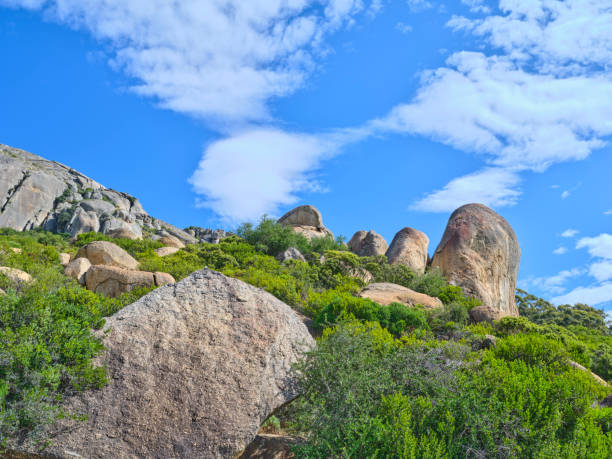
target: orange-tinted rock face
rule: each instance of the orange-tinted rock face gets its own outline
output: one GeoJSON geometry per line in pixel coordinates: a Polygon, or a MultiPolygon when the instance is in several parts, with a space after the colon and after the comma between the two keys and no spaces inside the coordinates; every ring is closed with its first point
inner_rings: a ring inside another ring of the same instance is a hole
{"type": "Polygon", "coordinates": [[[487,306],[497,313],[498,317],[509,316],[518,316],[518,310],[515,303],[515,291],[521,253],[515,233],[506,220],[489,208],[480,204],[469,204],[459,208],[451,215],[442,239],[433,257],[432,266],[440,268],[443,274],[451,283],[462,287],[465,293],[479,298],[487,306]]]}
{"type": "Polygon", "coordinates": [[[415,229],[409,227],[405,227],[396,234],[386,253],[388,260],[390,264],[400,264],[408,266],[416,273],[424,273],[427,265],[428,255],[428,250],[429,238],[423,233],[415,229]]]}

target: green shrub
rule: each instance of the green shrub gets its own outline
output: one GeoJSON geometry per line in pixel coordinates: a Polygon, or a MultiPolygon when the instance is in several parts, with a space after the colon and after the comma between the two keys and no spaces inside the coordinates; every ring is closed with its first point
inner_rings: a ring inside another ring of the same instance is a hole
{"type": "Polygon", "coordinates": [[[129,254],[138,259],[144,255],[151,255],[154,249],[160,248],[164,245],[158,241],[147,239],[135,240],[124,238],[114,238],[100,233],[92,232],[79,234],[74,244],[77,247],[81,247],[91,242],[98,241],[106,241],[111,242],[126,250],[129,254]]]}
{"type": "Polygon", "coordinates": [[[330,236],[319,238],[315,238],[310,241],[302,235],[295,232],[292,228],[279,224],[273,219],[264,216],[256,227],[249,223],[242,224],[236,231],[236,234],[245,240],[259,251],[272,256],[276,256],[291,247],[297,248],[304,256],[308,256],[315,252],[320,254],[328,250],[346,250],[346,246],[343,243],[343,239],[339,238],[335,240],[330,236]]]}
{"type": "Polygon", "coordinates": [[[376,324],[344,323],[324,333],[316,348],[295,367],[304,394],[295,402],[294,429],[308,433],[308,443],[295,447],[299,457],[377,457],[393,458],[536,457],[607,458],[612,447],[612,438],[608,433],[612,409],[592,409],[590,404],[610,391],[596,384],[587,374],[558,363],[563,352],[552,341],[516,335],[504,339],[495,349],[480,354],[478,359],[464,346],[450,342],[397,341],[376,324]]]}
{"type": "Polygon", "coordinates": [[[354,319],[366,322],[377,322],[392,334],[397,336],[415,329],[428,329],[428,325],[423,311],[397,303],[393,303],[387,306],[382,306],[369,299],[361,298],[346,294],[337,294],[322,310],[316,318],[315,323],[321,328],[343,321],[354,319]]]}

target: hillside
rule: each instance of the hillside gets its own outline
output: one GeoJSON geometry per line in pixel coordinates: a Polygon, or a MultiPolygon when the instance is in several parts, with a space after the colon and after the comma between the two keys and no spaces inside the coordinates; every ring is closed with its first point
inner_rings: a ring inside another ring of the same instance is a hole
{"type": "Polygon", "coordinates": [[[10,458],[24,452],[40,457],[238,457],[264,457],[481,458],[514,457],[607,458],[612,448],[612,332],[603,312],[583,304],[556,306],[515,288],[521,251],[513,230],[503,218],[483,205],[472,204],[456,209],[431,260],[428,256],[428,237],[407,226],[389,244],[373,230],[356,232],[347,245],[325,228],[321,214],[311,206],[300,206],[276,221],[264,217],[257,226],[246,224],[212,243],[199,240],[214,233],[197,227],[188,233],[148,216],[133,197],[107,189],[69,168],[3,146],[0,252],[0,449],[10,458]],[[84,226],[85,216],[101,225],[84,226]]]}

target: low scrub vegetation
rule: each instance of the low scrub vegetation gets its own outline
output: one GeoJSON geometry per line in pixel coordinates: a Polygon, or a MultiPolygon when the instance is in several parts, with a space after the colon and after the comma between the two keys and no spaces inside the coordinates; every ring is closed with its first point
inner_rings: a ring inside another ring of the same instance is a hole
{"type": "Polygon", "coordinates": [[[306,440],[295,449],[297,457],[322,458],[332,457],[361,458],[607,457],[612,447],[612,409],[598,407],[597,403],[611,391],[568,363],[575,361],[607,380],[612,380],[612,334],[602,312],[585,305],[557,307],[518,290],[517,299],[522,318],[505,318],[492,324],[469,324],[469,310],[480,303],[450,284],[435,269],[419,276],[403,265],[389,265],[384,257],[359,257],[347,251],[341,239],[308,240],[264,217],[258,226],[243,225],[234,235],[216,244],[192,244],[170,256],[160,257],[153,251],[162,244],[149,240],[112,239],[96,233],[83,234],[72,242],[67,236],[35,231],[21,233],[0,229],[0,264],[29,272],[36,281],[27,285],[17,285],[0,275],[0,287],[8,293],[0,298],[0,446],[12,437],[44,442],[44,426],[61,416],[71,416],[59,410],[62,398],[75,392],[98,388],[106,383],[105,371],[91,362],[104,348],[94,331],[103,328],[105,318],[148,292],[137,290],[113,300],[91,293],[63,275],[58,256],[61,251],[73,254],[83,245],[94,240],[109,240],[124,248],[140,262],[140,270],[169,272],[178,280],[206,266],[268,291],[311,319],[321,335],[316,349],[295,366],[303,395],[271,417],[266,428],[301,435],[306,440]],[[434,310],[395,304],[384,306],[356,296],[368,278],[372,282],[392,282],[441,299],[444,307],[434,310]],[[278,261],[275,257],[289,247],[297,247],[308,261],[278,261]],[[490,348],[484,335],[495,335],[498,344],[490,348]]]}

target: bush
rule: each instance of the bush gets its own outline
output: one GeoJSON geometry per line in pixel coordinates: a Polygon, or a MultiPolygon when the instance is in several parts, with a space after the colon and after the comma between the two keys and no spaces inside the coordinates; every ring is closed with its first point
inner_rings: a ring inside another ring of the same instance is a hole
{"type": "Polygon", "coordinates": [[[242,224],[236,231],[236,234],[245,240],[259,251],[272,256],[276,256],[291,247],[297,248],[304,256],[308,256],[315,252],[320,254],[327,250],[346,250],[346,246],[343,243],[343,239],[339,238],[335,240],[330,236],[319,238],[315,238],[310,241],[302,235],[295,232],[292,228],[279,224],[273,219],[264,216],[256,227],[249,223],[242,224]]]}
{"type": "Polygon", "coordinates": [[[559,349],[554,343],[515,335],[505,339],[494,350],[481,353],[478,360],[466,347],[452,342],[396,340],[376,324],[343,323],[325,332],[316,349],[295,367],[304,394],[294,404],[295,429],[309,434],[307,444],[295,447],[299,457],[401,457],[420,458],[443,457],[455,458],[474,457],[581,457],[607,458],[612,446],[612,438],[606,434],[612,409],[591,409],[590,404],[610,390],[597,385],[587,374],[558,363],[559,349]]]}
{"type": "Polygon", "coordinates": [[[415,329],[428,329],[428,325],[423,311],[397,303],[393,303],[387,306],[382,306],[369,299],[355,297],[348,294],[337,294],[323,309],[316,318],[315,322],[320,329],[339,322],[354,319],[366,322],[376,322],[392,334],[397,336],[415,329]]]}

